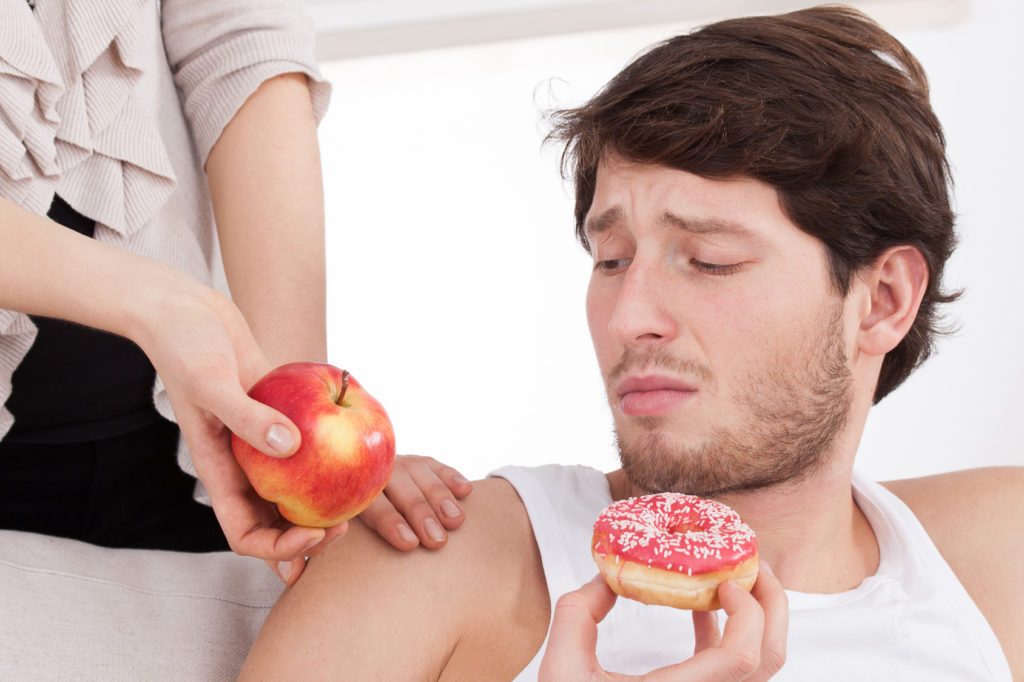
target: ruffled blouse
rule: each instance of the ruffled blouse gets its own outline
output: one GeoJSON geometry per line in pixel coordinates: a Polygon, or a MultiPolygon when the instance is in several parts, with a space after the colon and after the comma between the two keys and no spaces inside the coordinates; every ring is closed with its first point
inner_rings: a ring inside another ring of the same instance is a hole
{"type": "MultiPolygon", "coordinates": [[[[210,284],[219,260],[203,166],[217,138],[244,102],[265,80],[284,73],[306,73],[318,121],[326,110],[330,89],[320,76],[313,54],[313,27],[299,0],[36,0],[34,11],[25,0],[0,0],[0,195],[36,213],[45,216],[56,192],[77,211],[97,222],[96,239],[169,263],[210,284]]],[[[10,427],[13,417],[2,407],[11,391],[11,376],[32,343],[36,330],[27,315],[0,309],[0,439],[10,427]]],[[[158,385],[154,393],[158,408],[169,415],[169,406],[158,385]]]]}

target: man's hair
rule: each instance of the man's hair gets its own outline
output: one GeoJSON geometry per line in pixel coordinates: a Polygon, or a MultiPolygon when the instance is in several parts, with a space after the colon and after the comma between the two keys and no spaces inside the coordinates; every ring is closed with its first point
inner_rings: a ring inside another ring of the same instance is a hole
{"type": "Polygon", "coordinates": [[[920,65],[904,46],[867,17],[853,9],[829,6],[770,16],[725,20],[655,45],[632,62],[588,102],[579,107],[554,112],[549,140],[565,143],[561,171],[574,181],[576,233],[587,249],[584,224],[594,196],[598,165],[611,154],[632,162],[670,167],[708,178],[750,177],[776,187],[783,211],[801,230],[825,242],[829,258],[831,284],[840,295],[848,294],[852,277],[895,245],[912,245],[922,252],[929,268],[929,281],[915,321],[900,344],[885,356],[873,398],[876,403],[901,383],[932,353],[936,335],[944,333],[936,306],[956,300],[960,292],[942,292],[942,270],[955,245],[949,193],[951,183],[941,127],[929,104],[927,79],[920,65]]]}

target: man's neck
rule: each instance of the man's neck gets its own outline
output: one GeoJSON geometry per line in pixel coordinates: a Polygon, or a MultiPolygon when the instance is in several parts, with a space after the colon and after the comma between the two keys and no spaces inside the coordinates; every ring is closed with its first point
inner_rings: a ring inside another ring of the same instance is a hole
{"type": "MultiPolygon", "coordinates": [[[[762,490],[732,493],[715,498],[736,510],[758,536],[759,557],[768,562],[787,590],[815,593],[834,593],[852,589],[877,570],[879,559],[878,545],[869,523],[854,501],[849,468],[841,470],[825,469],[797,482],[762,490]]],[[[613,497],[617,499],[637,494],[621,470],[607,474],[613,497]]]]}

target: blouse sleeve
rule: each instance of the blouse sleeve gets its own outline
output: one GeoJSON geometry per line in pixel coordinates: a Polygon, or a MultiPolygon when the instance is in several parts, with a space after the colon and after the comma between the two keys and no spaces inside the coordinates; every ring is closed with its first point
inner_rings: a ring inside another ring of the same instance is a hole
{"type": "Polygon", "coordinates": [[[325,113],[330,95],[330,86],[321,76],[314,57],[315,39],[313,25],[300,0],[162,0],[162,33],[167,57],[177,87],[181,93],[185,115],[189,122],[201,160],[204,165],[210,151],[224,129],[251,94],[266,80],[285,73],[303,73],[308,77],[314,112],[319,123],[325,113]]]}

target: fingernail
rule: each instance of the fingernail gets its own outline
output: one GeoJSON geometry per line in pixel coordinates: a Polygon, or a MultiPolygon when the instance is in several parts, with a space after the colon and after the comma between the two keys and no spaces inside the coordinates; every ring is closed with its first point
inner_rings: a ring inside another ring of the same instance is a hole
{"type": "Polygon", "coordinates": [[[766,561],[762,560],[760,562],[760,569],[769,574],[770,575],[774,576],[774,572],[770,566],[766,561]]]}
{"type": "Polygon", "coordinates": [[[460,512],[457,506],[450,500],[445,499],[441,502],[440,507],[445,516],[450,517],[456,517],[460,515],[460,512]]]}
{"type": "Polygon", "coordinates": [[[327,541],[327,545],[331,544],[344,535],[348,530],[349,523],[347,520],[342,522],[335,527],[337,530],[336,534],[332,535],[327,541]]]}
{"type": "Polygon", "coordinates": [[[279,575],[284,582],[287,583],[291,576],[292,570],[292,563],[289,561],[279,561],[278,564],[278,571],[279,575]]]}
{"type": "Polygon", "coordinates": [[[417,537],[410,527],[405,524],[399,524],[397,527],[397,531],[402,540],[408,543],[414,543],[418,544],[418,539],[417,537]]]}
{"type": "Polygon", "coordinates": [[[318,535],[311,538],[303,548],[300,552],[304,555],[323,540],[326,534],[322,533],[318,535]]]}
{"type": "Polygon", "coordinates": [[[456,474],[452,476],[452,482],[458,485],[463,485],[468,483],[468,480],[460,475],[456,474]]]}
{"type": "Polygon", "coordinates": [[[424,523],[424,529],[429,537],[436,542],[444,542],[445,538],[445,535],[439,524],[432,518],[428,518],[424,523]]]}
{"type": "Polygon", "coordinates": [[[280,424],[274,424],[268,430],[266,436],[266,442],[273,452],[280,453],[285,453],[289,451],[293,444],[293,439],[290,431],[284,426],[280,424]]]}

